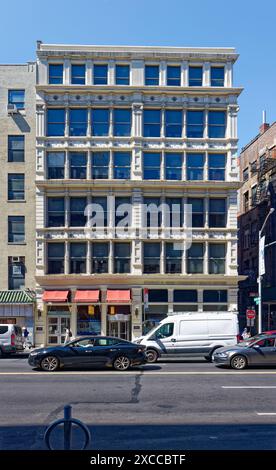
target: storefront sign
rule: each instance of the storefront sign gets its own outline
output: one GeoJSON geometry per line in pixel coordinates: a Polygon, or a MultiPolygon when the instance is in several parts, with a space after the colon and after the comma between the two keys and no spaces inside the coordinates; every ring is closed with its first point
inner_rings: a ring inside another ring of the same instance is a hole
{"type": "Polygon", "coordinates": [[[88,308],[88,314],[90,315],[94,315],[95,313],[95,307],[91,305],[89,305],[88,308]]]}
{"type": "Polygon", "coordinates": [[[259,255],[259,274],[260,276],[265,274],[265,258],[264,254],[265,246],[265,236],[264,236],[260,238],[259,255]]]}

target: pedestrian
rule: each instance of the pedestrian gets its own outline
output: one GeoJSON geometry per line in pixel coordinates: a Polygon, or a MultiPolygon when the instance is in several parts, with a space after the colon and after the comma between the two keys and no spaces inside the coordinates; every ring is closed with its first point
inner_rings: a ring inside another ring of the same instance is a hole
{"type": "Polygon", "coordinates": [[[72,337],[72,333],[70,329],[68,328],[66,328],[66,331],[64,343],[65,345],[70,342],[70,341],[72,337]]]}
{"type": "Polygon", "coordinates": [[[246,329],[248,328],[245,327],[242,333],[243,340],[245,340],[249,339],[251,335],[250,336],[250,332],[246,329]]]}
{"type": "Polygon", "coordinates": [[[27,328],[25,327],[22,328],[23,332],[24,344],[24,348],[27,348],[28,346],[28,342],[29,332],[27,328]]]}

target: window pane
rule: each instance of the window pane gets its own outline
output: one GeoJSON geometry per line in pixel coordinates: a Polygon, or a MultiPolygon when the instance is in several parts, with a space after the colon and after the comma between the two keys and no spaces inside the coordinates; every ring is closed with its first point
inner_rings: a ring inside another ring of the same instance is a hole
{"type": "Polygon", "coordinates": [[[63,109],[48,109],[47,112],[47,135],[50,136],[64,136],[65,128],[65,110],[63,109]]]}
{"type": "Polygon", "coordinates": [[[49,84],[62,84],[63,82],[63,64],[49,64],[49,84]]]}
{"type": "Polygon", "coordinates": [[[196,302],[198,301],[197,290],[184,290],[180,289],[178,290],[174,290],[173,299],[174,302],[196,302]]]}
{"type": "Polygon", "coordinates": [[[130,179],[131,154],[130,152],[114,152],[114,179],[130,179]]]}
{"type": "Polygon", "coordinates": [[[25,217],[23,216],[9,216],[8,219],[8,242],[14,243],[18,243],[26,241],[25,240],[25,217]]]}
{"type": "Polygon", "coordinates": [[[78,108],[80,109],[70,109],[69,112],[70,125],[69,130],[70,136],[85,136],[87,133],[87,109],[83,108],[78,108]]]}
{"type": "Polygon", "coordinates": [[[187,163],[186,167],[187,171],[187,180],[203,180],[204,172],[204,155],[202,154],[198,154],[194,153],[196,154],[187,154],[187,163]]]}
{"type": "Polygon", "coordinates": [[[144,152],[143,157],[143,163],[144,179],[146,180],[151,179],[155,179],[159,180],[160,178],[160,170],[161,158],[161,154],[159,153],[144,152]]]}
{"type": "Polygon", "coordinates": [[[199,198],[188,198],[188,199],[187,203],[192,205],[192,226],[195,227],[203,227],[204,225],[204,218],[205,220],[204,213],[204,206],[203,199],[199,198]]]}
{"type": "Polygon", "coordinates": [[[87,155],[85,152],[71,152],[70,155],[70,178],[73,179],[86,179],[87,155]]]}
{"type": "Polygon", "coordinates": [[[223,302],[227,302],[227,290],[204,290],[203,293],[203,302],[211,302],[216,303],[223,302]]]}
{"type": "Polygon", "coordinates": [[[202,86],[202,67],[189,67],[189,86],[202,86]]]}
{"type": "Polygon", "coordinates": [[[181,67],[179,66],[167,66],[167,85],[170,86],[180,86],[181,84],[181,67]]]}
{"type": "Polygon", "coordinates": [[[24,200],[25,195],[24,192],[24,174],[8,174],[8,200],[24,200]]]}
{"type": "Polygon", "coordinates": [[[208,176],[209,180],[217,180],[224,181],[225,179],[225,175],[226,155],[224,154],[209,154],[208,157],[208,176]]]}
{"type": "Polygon", "coordinates": [[[203,136],[203,130],[204,128],[203,123],[203,119],[204,115],[203,111],[187,111],[187,137],[198,138],[202,138],[203,136]]]}
{"type": "Polygon", "coordinates": [[[95,136],[108,136],[109,132],[109,124],[110,114],[109,109],[93,109],[92,112],[92,135],[95,136]]]}
{"type": "Polygon", "coordinates": [[[159,84],[159,66],[157,65],[146,65],[145,68],[145,85],[154,85],[158,86],[159,84]]]}
{"type": "Polygon", "coordinates": [[[13,136],[9,135],[8,138],[8,161],[11,162],[24,162],[24,136],[13,136]]]}
{"type": "Polygon", "coordinates": [[[85,226],[86,222],[85,210],[87,203],[87,201],[86,197],[71,197],[70,200],[70,226],[78,226],[80,227],[85,226]]]}
{"type": "Polygon", "coordinates": [[[225,227],[226,225],[226,200],[224,199],[209,199],[209,227],[225,227]]]}
{"type": "MultiPolygon", "coordinates": [[[[164,289],[149,289],[148,294],[148,301],[151,302],[159,302],[168,302],[168,290],[164,289]]],[[[167,310],[166,311],[167,313],[167,310]]]]}
{"type": "Polygon", "coordinates": [[[161,123],[161,110],[144,110],[143,112],[143,116],[144,128],[143,133],[144,137],[160,137],[161,123]]]}
{"type": "Polygon", "coordinates": [[[129,65],[116,65],[116,84],[119,85],[129,85],[129,65]]]}
{"type": "Polygon", "coordinates": [[[84,64],[79,65],[77,64],[72,64],[71,69],[71,78],[72,84],[85,84],[85,74],[86,68],[84,64]]]}
{"type": "Polygon", "coordinates": [[[114,136],[130,136],[131,134],[132,113],[130,109],[114,109],[114,136]]]}
{"type": "Polygon", "coordinates": [[[108,66],[106,65],[98,64],[94,64],[94,85],[106,85],[108,82],[108,66]]]}
{"type": "Polygon", "coordinates": [[[108,179],[109,175],[109,152],[94,152],[92,155],[92,179],[108,179]]]}
{"type": "Polygon", "coordinates": [[[166,167],[166,179],[171,180],[181,180],[182,178],[182,163],[183,157],[181,153],[166,153],[165,155],[166,167]]]}
{"type": "Polygon", "coordinates": [[[95,273],[107,273],[108,271],[108,262],[109,248],[109,244],[107,243],[93,243],[92,246],[92,272],[95,273]]]}
{"type": "Polygon", "coordinates": [[[161,251],[160,243],[144,243],[144,273],[152,274],[153,273],[159,273],[160,271],[160,249],[161,251]]]}
{"type": "Polygon", "coordinates": [[[8,93],[8,100],[9,104],[15,104],[18,110],[19,109],[24,109],[25,107],[25,90],[9,90],[8,93]]]}
{"type": "Polygon", "coordinates": [[[224,67],[211,67],[211,86],[224,86],[224,67]]]}
{"type": "Polygon", "coordinates": [[[182,111],[180,110],[166,110],[165,113],[165,136],[168,137],[181,137],[182,135],[182,111]]]}
{"type": "Polygon", "coordinates": [[[209,121],[208,130],[208,134],[210,138],[224,138],[225,136],[226,124],[226,113],[223,111],[209,111],[208,117],[209,121]]]}

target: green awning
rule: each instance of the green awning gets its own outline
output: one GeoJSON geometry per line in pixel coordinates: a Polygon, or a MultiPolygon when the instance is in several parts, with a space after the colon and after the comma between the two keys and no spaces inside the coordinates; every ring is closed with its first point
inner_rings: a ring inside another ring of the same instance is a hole
{"type": "Polygon", "coordinates": [[[2,290],[4,291],[0,291],[0,304],[29,304],[34,302],[34,298],[29,294],[25,291],[19,290],[2,290]]]}

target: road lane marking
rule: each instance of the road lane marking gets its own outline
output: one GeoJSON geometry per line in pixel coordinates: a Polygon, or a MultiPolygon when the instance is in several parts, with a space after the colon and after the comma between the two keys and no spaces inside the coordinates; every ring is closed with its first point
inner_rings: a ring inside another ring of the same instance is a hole
{"type": "Polygon", "coordinates": [[[268,412],[270,413],[257,413],[258,416],[276,416],[276,413],[272,413],[268,412]]]}
{"type": "Polygon", "coordinates": [[[53,376],[51,377],[58,376],[83,375],[92,376],[96,375],[97,376],[123,376],[135,376],[139,374],[144,377],[157,375],[155,376],[190,376],[195,375],[199,376],[210,375],[222,376],[227,375],[243,376],[258,375],[276,375],[276,371],[249,371],[245,372],[237,371],[214,372],[210,371],[209,372],[201,371],[203,372],[197,371],[154,371],[138,370],[136,371],[128,371],[124,372],[110,371],[67,371],[45,372],[40,371],[20,372],[0,372],[0,376],[53,376]]]}
{"type": "Polygon", "coordinates": [[[227,389],[276,389],[276,386],[223,386],[220,388],[227,389]]]}

